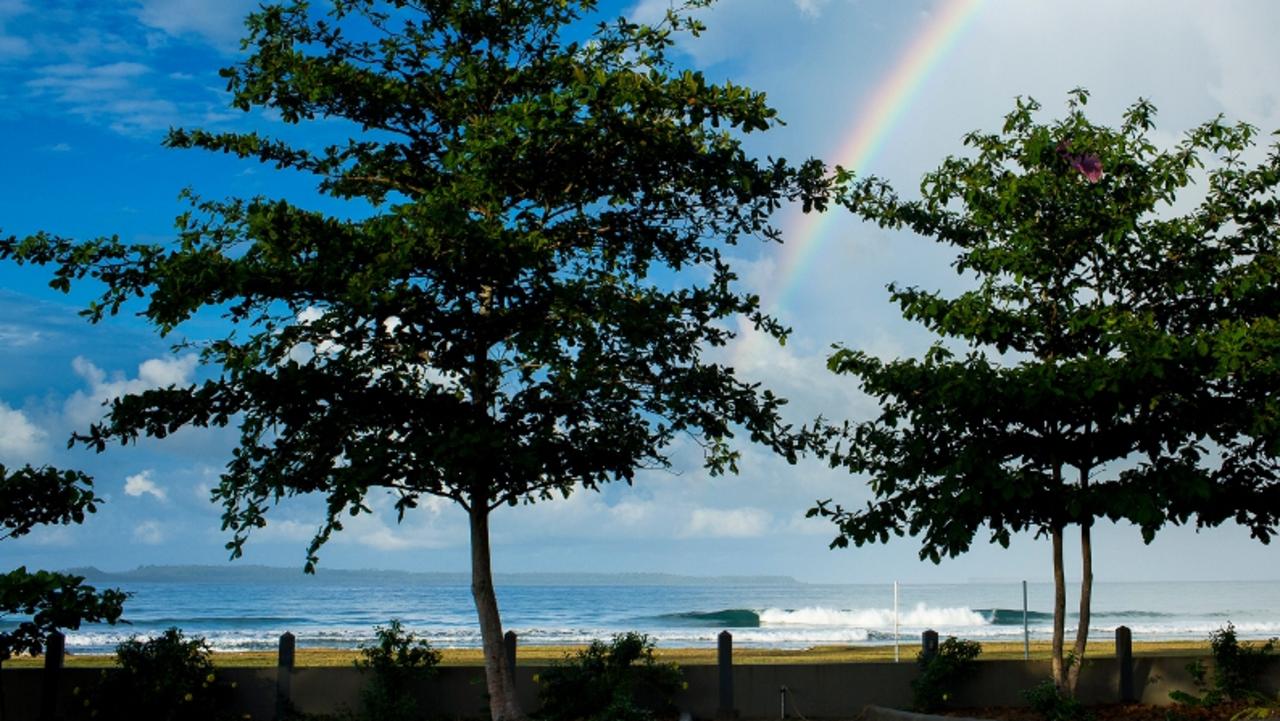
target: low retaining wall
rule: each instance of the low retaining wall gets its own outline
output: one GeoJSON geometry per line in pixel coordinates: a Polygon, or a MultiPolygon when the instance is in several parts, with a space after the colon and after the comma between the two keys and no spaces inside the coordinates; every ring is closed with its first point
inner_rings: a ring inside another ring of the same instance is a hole
{"type": "MultiPolygon", "coordinates": [[[[740,719],[806,718],[811,719],[855,719],[867,705],[901,708],[910,706],[910,683],[916,674],[915,663],[874,663],[770,665],[733,665],[732,670],[733,703],[740,719]]],[[[268,669],[221,669],[219,675],[237,683],[234,699],[236,712],[257,719],[275,719],[278,682],[284,681],[296,711],[323,714],[358,708],[362,674],[354,668],[304,668],[268,669]]],[[[1049,677],[1049,662],[978,661],[975,672],[954,699],[957,706],[1024,705],[1020,692],[1049,677]]],[[[488,717],[482,667],[443,667],[437,676],[417,689],[421,707],[430,718],[479,719],[488,717]]],[[[1170,690],[1195,690],[1185,667],[1190,658],[1138,657],[1133,660],[1134,685],[1137,698],[1145,703],[1168,704],[1170,690]]],[[[40,712],[43,669],[5,669],[1,674],[8,721],[38,721],[40,712]]],[[[676,698],[677,705],[697,719],[713,719],[719,715],[720,667],[713,665],[683,667],[688,688],[676,698]]],[[[1087,659],[1081,673],[1079,695],[1087,704],[1119,701],[1120,666],[1115,658],[1087,659]]],[[[76,700],[70,690],[97,682],[99,669],[67,668],[60,673],[56,718],[64,718],[76,700]]],[[[518,666],[517,685],[525,709],[536,709],[537,685],[532,678],[546,667],[518,666]]],[[[1280,663],[1272,663],[1265,680],[1271,694],[1280,689],[1280,663]]]]}

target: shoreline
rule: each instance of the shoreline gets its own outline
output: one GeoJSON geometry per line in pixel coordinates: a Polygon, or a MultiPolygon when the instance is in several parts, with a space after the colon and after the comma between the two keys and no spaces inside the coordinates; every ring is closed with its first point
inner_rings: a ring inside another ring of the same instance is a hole
{"type": "MultiPolygon", "coordinates": [[[[751,665],[866,663],[894,662],[893,645],[855,646],[832,645],[797,649],[734,647],[734,664],[751,665]]],[[[1134,656],[1209,656],[1210,648],[1208,640],[1135,641],[1133,647],[1134,656]]],[[[359,649],[297,648],[296,667],[350,667],[360,656],[359,649]]],[[[214,651],[211,657],[215,665],[224,668],[274,668],[277,663],[276,651],[214,651]]],[[[545,666],[561,660],[586,646],[531,646],[519,646],[516,665],[545,666]]],[[[684,665],[716,665],[717,648],[659,648],[655,649],[656,659],[684,665]]],[[[442,666],[481,667],[483,663],[481,648],[440,648],[442,666]]],[[[1022,660],[1024,651],[1023,642],[981,642],[983,651],[978,660],[1022,660]]],[[[107,668],[113,665],[114,656],[109,654],[68,654],[65,658],[65,667],[107,668]]],[[[1085,659],[1114,657],[1114,641],[1110,639],[1089,643],[1085,659]]],[[[1030,643],[1030,660],[1049,660],[1051,642],[1040,640],[1030,643]]],[[[4,663],[5,668],[41,667],[43,662],[41,657],[12,658],[4,663]]],[[[920,648],[918,642],[899,646],[899,663],[914,663],[920,648]]]]}

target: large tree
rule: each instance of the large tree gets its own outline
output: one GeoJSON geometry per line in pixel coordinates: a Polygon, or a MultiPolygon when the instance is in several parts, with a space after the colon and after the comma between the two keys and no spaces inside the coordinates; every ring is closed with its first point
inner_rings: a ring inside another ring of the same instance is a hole
{"type": "MultiPolygon", "coordinates": [[[[1020,100],[998,133],[969,133],[967,157],[951,157],[921,182],[921,199],[904,201],[881,180],[839,178],[848,184],[843,200],[853,212],[887,227],[905,228],[957,248],[956,271],[969,279],[971,289],[952,297],[916,288],[889,287],[904,314],[941,337],[921,358],[885,360],[843,347],[829,359],[833,372],[853,375],[882,408],[879,417],[831,430],[830,462],[869,477],[874,499],[858,509],[823,501],[809,513],[830,517],[840,529],[833,546],[888,540],[891,534],[921,537],[920,557],[935,561],[966,552],[979,532],[1006,546],[1015,532],[1030,531],[1050,538],[1055,587],[1051,673],[1060,690],[1073,694],[1087,643],[1092,585],[1092,525],[1100,518],[1133,522],[1148,541],[1165,522],[1185,522],[1194,515],[1211,524],[1248,511],[1257,535],[1275,524],[1275,511],[1258,505],[1266,484],[1239,474],[1232,492],[1214,461],[1222,443],[1248,444],[1237,375],[1222,372],[1222,322],[1237,311],[1222,302],[1224,278],[1240,256],[1224,250],[1238,229],[1227,212],[1228,194],[1212,193],[1189,215],[1174,211],[1205,161],[1213,163],[1209,184],[1216,187],[1251,142],[1252,128],[1211,122],[1191,132],[1174,148],[1160,151],[1149,138],[1154,108],[1142,101],[1129,108],[1118,130],[1092,124],[1082,112],[1088,93],[1075,91],[1066,118],[1046,125],[1035,121],[1036,102],[1020,100]],[[1078,622],[1073,651],[1065,653],[1066,586],[1062,543],[1069,527],[1079,528],[1082,559],[1078,622]]],[[[1276,314],[1275,302],[1252,312],[1276,314]]]]}
{"type": "MultiPolygon", "coordinates": [[[[77,629],[84,623],[115,623],[121,616],[126,594],[114,589],[100,591],[84,584],[82,576],[38,570],[30,571],[23,565],[0,575],[0,620],[13,625],[0,633],[0,665],[17,654],[41,654],[50,634],[59,629],[77,629]]],[[[78,471],[64,471],[49,467],[24,466],[11,470],[0,464],[0,540],[18,538],[43,525],[82,523],[88,513],[94,512],[100,500],[92,490],[92,478],[78,471]]],[[[4,697],[0,687],[0,720],[5,717],[4,697]]]]}
{"type": "Polygon", "coordinates": [[[114,400],[105,419],[80,438],[91,446],[167,434],[185,426],[236,425],[241,438],[216,490],[234,556],[274,503],[292,494],[323,494],[328,516],[308,549],[307,567],[347,516],[370,512],[369,493],[389,490],[402,517],[425,495],[444,497],[465,509],[470,525],[472,588],[482,636],[492,718],[522,718],[502,651],[502,629],[490,569],[490,514],[499,507],[541,501],[612,481],[632,482],[638,469],[666,467],[671,443],[684,436],[700,444],[711,472],[736,470],[731,440],[737,431],[792,460],[807,441],[781,422],[782,400],[700,355],[732,339],[731,318],[742,316],[779,340],[785,330],[761,311],[757,297],[741,292],[721,250],[744,239],[779,240],[768,218],[788,198],[821,203],[823,165],[756,160],[740,147],[741,134],[768,129],[776,119],[761,93],[675,68],[667,55],[677,32],[699,33],[699,23],[675,10],[654,26],[616,20],[587,33],[592,0],[335,0],[325,13],[302,2],[268,6],[248,18],[247,59],[223,71],[238,109],[269,109],[284,122],[335,135],[332,143],[295,144],[259,134],[174,130],[167,145],[223,152],[315,176],[322,194],[353,201],[346,215],[327,214],[284,199],[194,200],[170,245],[129,245],[111,237],[83,242],[42,234],[0,241],[0,257],[56,265],[55,288],[91,275],[107,288],[86,313],[96,322],[136,297],[146,298],[140,313],[163,334],[205,309],[220,309],[235,330],[201,349],[213,377],[196,385],[148,391],[114,400]]]}

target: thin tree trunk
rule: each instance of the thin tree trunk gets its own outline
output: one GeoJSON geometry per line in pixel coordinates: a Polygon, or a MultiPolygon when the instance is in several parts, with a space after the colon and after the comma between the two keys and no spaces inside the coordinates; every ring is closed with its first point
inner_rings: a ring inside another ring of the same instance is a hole
{"type": "Polygon", "coordinates": [[[490,709],[492,721],[524,721],[526,716],[520,707],[511,670],[506,667],[503,632],[491,571],[488,523],[489,511],[481,499],[474,499],[470,514],[472,571],[472,590],[481,632],[490,709]]]}
{"type": "Polygon", "coordinates": [[[1073,661],[1069,667],[1067,680],[1069,693],[1074,697],[1076,690],[1080,671],[1085,656],[1090,619],[1091,594],[1093,579],[1091,557],[1091,520],[1085,520],[1081,525],[1082,578],[1080,592],[1079,619],[1073,655],[1073,661]]]}
{"type": "Polygon", "coordinates": [[[1066,679],[1063,654],[1064,647],[1066,598],[1063,553],[1063,529],[1061,525],[1055,525],[1051,533],[1053,553],[1054,600],[1053,636],[1052,641],[1051,672],[1054,684],[1061,691],[1065,691],[1066,679]]]}

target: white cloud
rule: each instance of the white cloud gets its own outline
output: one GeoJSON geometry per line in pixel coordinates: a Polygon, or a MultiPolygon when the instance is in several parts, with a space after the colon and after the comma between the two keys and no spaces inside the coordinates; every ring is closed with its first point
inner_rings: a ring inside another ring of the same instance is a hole
{"type": "Polygon", "coordinates": [[[10,348],[20,348],[35,345],[45,338],[46,334],[42,331],[20,325],[5,323],[0,323],[0,346],[6,346],[10,348]]]}
{"type": "Polygon", "coordinates": [[[139,523],[134,529],[133,534],[134,541],[148,545],[157,545],[161,543],[165,540],[167,535],[162,525],[157,520],[148,520],[139,523]]]}
{"type": "Polygon", "coordinates": [[[221,0],[215,3],[204,0],[142,0],[137,16],[140,21],[146,25],[160,30],[172,36],[195,35],[218,47],[229,50],[238,46],[238,42],[246,33],[244,25],[245,17],[257,7],[255,0],[221,0]]]}
{"type": "Polygon", "coordinates": [[[681,533],[681,537],[690,538],[704,537],[715,538],[748,538],[762,536],[769,530],[771,518],[767,512],[754,508],[721,509],[697,508],[690,513],[688,525],[681,533]]]}
{"type": "Polygon", "coordinates": [[[804,14],[813,17],[817,17],[821,15],[823,8],[829,0],[793,0],[796,7],[804,14]]]}
{"type": "Polygon", "coordinates": [[[0,25],[0,59],[25,57],[31,53],[31,47],[29,42],[25,39],[21,37],[3,34],[3,27],[0,25]]]}
{"type": "Polygon", "coordinates": [[[6,21],[30,11],[30,7],[25,3],[18,0],[0,0],[0,60],[21,58],[30,55],[32,51],[31,43],[24,37],[8,34],[6,30],[6,21]]]}
{"type": "MultiPolygon", "coordinates": [[[[465,518],[462,513],[446,514],[446,510],[454,508],[450,501],[432,496],[420,498],[418,508],[408,510],[403,522],[397,523],[391,494],[374,493],[365,500],[374,513],[363,513],[354,517],[347,516],[342,519],[344,530],[333,538],[340,543],[352,543],[383,551],[392,551],[412,549],[436,549],[454,546],[467,540],[459,522],[465,518]]],[[[308,539],[319,526],[319,522],[306,528],[308,539]]],[[[301,527],[285,528],[285,532],[301,533],[301,527]]]]}
{"type": "Polygon", "coordinates": [[[38,463],[45,451],[44,442],[47,436],[45,432],[29,420],[21,410],[14,409],[0,400],[0,462],[11,463],[38,463]]]}
{"type": "Polygon", "coordinates": [[[132,497],[139,497],[143,495],[150,495],[160,501],[165,501],[167,497],[167,492],[152,480],[153,471],[149,469],[127,477],[124,487],[125,493],[132,497]]]}
{"type": "Polygon", "coordinates": [[[111,376],[84,357],[76,357],[72,363],[75,373],[87,383],[89,389],[74,392],[65,402],[64,411],[70,423],[79,429],[101,419],[105,411],[103,404],[127,394],[138,393],[147,390],[190,384],[198,360],[196,355],[189,354],[185,356],[149,359],[139,365],[137,377],[130,379],[117,372],[111,376]]]}

